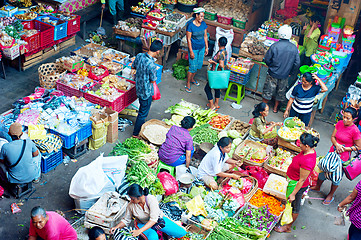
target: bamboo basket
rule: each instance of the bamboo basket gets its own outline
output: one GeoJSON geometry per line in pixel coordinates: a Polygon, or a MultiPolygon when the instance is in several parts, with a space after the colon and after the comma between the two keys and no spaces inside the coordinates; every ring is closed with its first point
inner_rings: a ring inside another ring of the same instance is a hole
{"type": "Polygon", "coordinates": [[[257,142],[252,141],[252,140],[247,139],[242,142],[242,143],[238,145],[233,154],[232,158],[236,160],[240,160],[243,161],[244,164],[250,166],[259,166],[261,167],[267,160],[267,159],[262,163],[257,163],[246,159],[247,155],[245,156],[241,156],[240,153],[243,148],[247,145],[249,146],[253,146],[255,148],[264,148],[265,151],[267,147],[257,142]]]}
{"type": "Polygon", "coordinates": [[[267,172],[272,173],[285,177],[287,177],[287,171],[283,170],[280,169],[269,165],[268,162],[268,160],[264,165],[263,167],[267,172]]]}
{"type": "Polygon", "coordinates": [[[62,68],[62,66],[58,64],[54,63],[45,63],[47,64],[42,64],[38,69],[39,78],[40,86],[47,89],[52,89],[56,87],[56,82],[62,77],[66,74],[66,70],[62,68]]]}
{"type": "Polygon", "coordinates": [[[144,134],[145,127],[149,125],[159,125],[164,127],[168,129],[168,130],[172,127],[164,122],[156,119],[152,119],[146,122],[142,125],[141,130],[139,134],[140,137],[146,141],[147,141],[155,145],[159,146],[162,144],[159,145],[159,143],[155,143],[150,141],[144,134]]]}

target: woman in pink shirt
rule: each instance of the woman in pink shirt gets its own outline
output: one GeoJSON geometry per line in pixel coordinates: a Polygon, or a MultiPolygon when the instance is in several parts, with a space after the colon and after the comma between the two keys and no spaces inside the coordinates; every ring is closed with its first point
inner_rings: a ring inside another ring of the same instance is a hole
{"type": "Polygon", "coordinates": [[[351,223],[348,234],[348,239],[351,240],[357,240],[361,239],[361,180],[356,186],[351,194],[348,196],[338,205],[337,210],[341,212],[345,209],[347,204],[352,203],[352,205],[347,212],[348,215],[350,219],[351,223]]]}
{"type": "MultiPolygon", "coordinates": [[[[342,161],[348,161],[350,157],[350,153],[353,151],[361,150],[361,134],[358,128],[353,122],[357,119],[358,113],[353,107],[349,107],[343,111],[343,120],[337,123],[331,137],[331,141],[333,144],[330,149],[330,152],[336,151],[339,154],[342,161]]],[[[327,205],[332,203],[334,199],[334,194],[338,187],[338,183],[333,182],[330,191],[322,204],[327,205]]],[[[317,185],[310,189],[314,191],[319,192],[322,185],[326,178],[324,173],[320,173],[318,177],[317,185]]]]}
{"type": "Polygon", "coordinates": [[[314,149],[317,145],[320,139],[308,133],[303,133],[300,137],[300,145],[301,151],[298,155],[293,158],[292,162],[288,168],[287,173],[287,177],[288,183],[286,195],[288,201],[292,203],[292,212],[293,222],[285,225],[276,227],[274,231],[281,233],[285,232],[287,233],[291,232],[292,225],[296,220],[299,214],[301,203],[302,198],[303,194],[308,187],[309,183],[308,177],[313,170],[316,164],[316,159],[317,155],[314,149]]]}

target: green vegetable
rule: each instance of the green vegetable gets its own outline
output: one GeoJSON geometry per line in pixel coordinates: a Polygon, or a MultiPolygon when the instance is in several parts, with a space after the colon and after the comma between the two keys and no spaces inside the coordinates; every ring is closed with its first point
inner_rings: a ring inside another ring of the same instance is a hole
{"type": "Polygon", "coordinates": [[[237,235],[227,230],[222,227],[216,227],[213,231],[207,238],[207,240],[240,240],[247,239],[239,235],[237,235]]]}
{"type": "Polygon", "coordinates": [[[258,229],[251,228],[244,225],[243,225],[241,221],[233,218],[227,218],[221,222],[220,225],[222,227],[228,230],[237,234],[239,234],[250,239],[261,239],[267,236],[267,232],[258,230],[258,229]]]}
{"type": "Polygon", "coordinates": [[[190,131],[190,135],[193,137],[193,141],[196,143],[200,144],[206,142],[213,144],[216,144],[218,141],[218,132],[215,130],[211,129],[209,124],[205,124],[201,126],[199,126],[190,131]]]}
{"type": "Polygon", "coordinates": [[[130,160],[139,160],[140,157],[144,154],[148,154],[152,151],[148,145],[142,141],[136,138],[127,138],[123,143],[119,143],[115,145],[113,149],[109,155],[111,156],[115,156],[128,155],[130,160]]]}
{"type": "Polygon", "coordinates": [[[188,69],[189,69],[188,65],[188,61],[184,59],[181,59],[176,62],[176,63],[172,65],[173,71],[173,76],[178,80],[182,80],[186,78],[187,77],[188,69]]]}
{"type": "Polygon", "coordinates": [[[227,137],[228,135],[226,131],[221,131],[220,133],[219,131],[218,138],[221,139],[223,137],[227,137]]]}
{"type": "Polygon", "coordinates": [[[233,139],[239,138],[240,137],[240,133],[236,130],[230,130],[227,132],[228,136],[229,137],[233,139]]]}
{"type": "Polygon", "coordinates": [[[142,188],[146,187],[150,188],[151,187],[153,183],[155,183],[153,191],[158,193],[158,190],[160,193],[160,187],[159,183],[156,182],[157,178],[155,174],[148,166],[144,161],[134,161],[130,160],[129,162],[128,160],[128,167],[126,171],[127,175],[127,179],[130,185],[135,183],[139,184],[142,188]]]}
{"type": "Polygon", "coordinates": [[[192,116],[196,119],[196,123],[199,125],[202,125],[210,121],[214,116],[219,115],[215,112],[217,111],[211,110],[212,109],[206,110],[196,109],[192,114],[192,116]]]}
{"type": "Polygon", "coordinates": [[[183,209],[186,209],[186,202],[190,201],[193,198],[190,195],[182,192],[178,192],[176,193],[168,196],[161,202],[165,203],[172,202],[177,202],[179,206],[183,209]]]}

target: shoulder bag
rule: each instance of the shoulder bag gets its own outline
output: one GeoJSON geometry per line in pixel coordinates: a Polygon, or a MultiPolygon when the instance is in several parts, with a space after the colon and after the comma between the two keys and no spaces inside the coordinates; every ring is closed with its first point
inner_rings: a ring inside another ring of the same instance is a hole
{"type": "Polygon", "coordinates": [[[342,161],[339,155],[336,151],[332,152],[328,152],[326,156],[320,160],[318,165],[319,169],[325,173],[325,177],[333,182],[333,183],[338,184],[342,179],[342,161]]]}
{"type": "Polygon", "coordinates": [[[18,165],[23,156],[25,150],[26,144],[26,140],[23,140],[23,142],[21,152],[19,157],[17,161],[12,165],[8,165],[8,161],[5,161],[5,165],[8,171],[18,165]]]}
{"type": "Polygon", "coordinates": [[[343,163],[343,170],[347,178],[352,181],[354,179],[360,175],[361,173],[361,160],[360,151],[355,145],[356,150],[352,152],[355,153],[355,156],[349,158],[351,159],[343,163]]]}

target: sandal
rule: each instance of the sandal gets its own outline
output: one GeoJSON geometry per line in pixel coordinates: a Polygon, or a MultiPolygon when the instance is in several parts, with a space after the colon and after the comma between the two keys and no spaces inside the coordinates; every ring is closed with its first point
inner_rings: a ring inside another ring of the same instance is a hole
{"type": "Polygon", "coordinates": [[[334,198],[333,196],[331,200],[324,200],[322,203],[322,204],[328,206],[326,205],[330,205],[334,200],[334,198]]]}
{"type": "Polygon", "coordinates": [[[197,86],[201,85],[196,81],[198,80],[194,80],[194,82],[190,82],[193,84],[197,86]]]}
{"type": "Polygon", "coordinates": [[[275,231],[279,233],[291,233],[291,229],[289,229],[285,226],[278,226],[274,228],[274,232],[275,231]]]}
{"type": "Polygon", "coordinates": [[[185,90],[187,93],[191,93],[192,91],[191,92],[191,87],[187,88],[189,87],[185,86],[185,90]]]}

